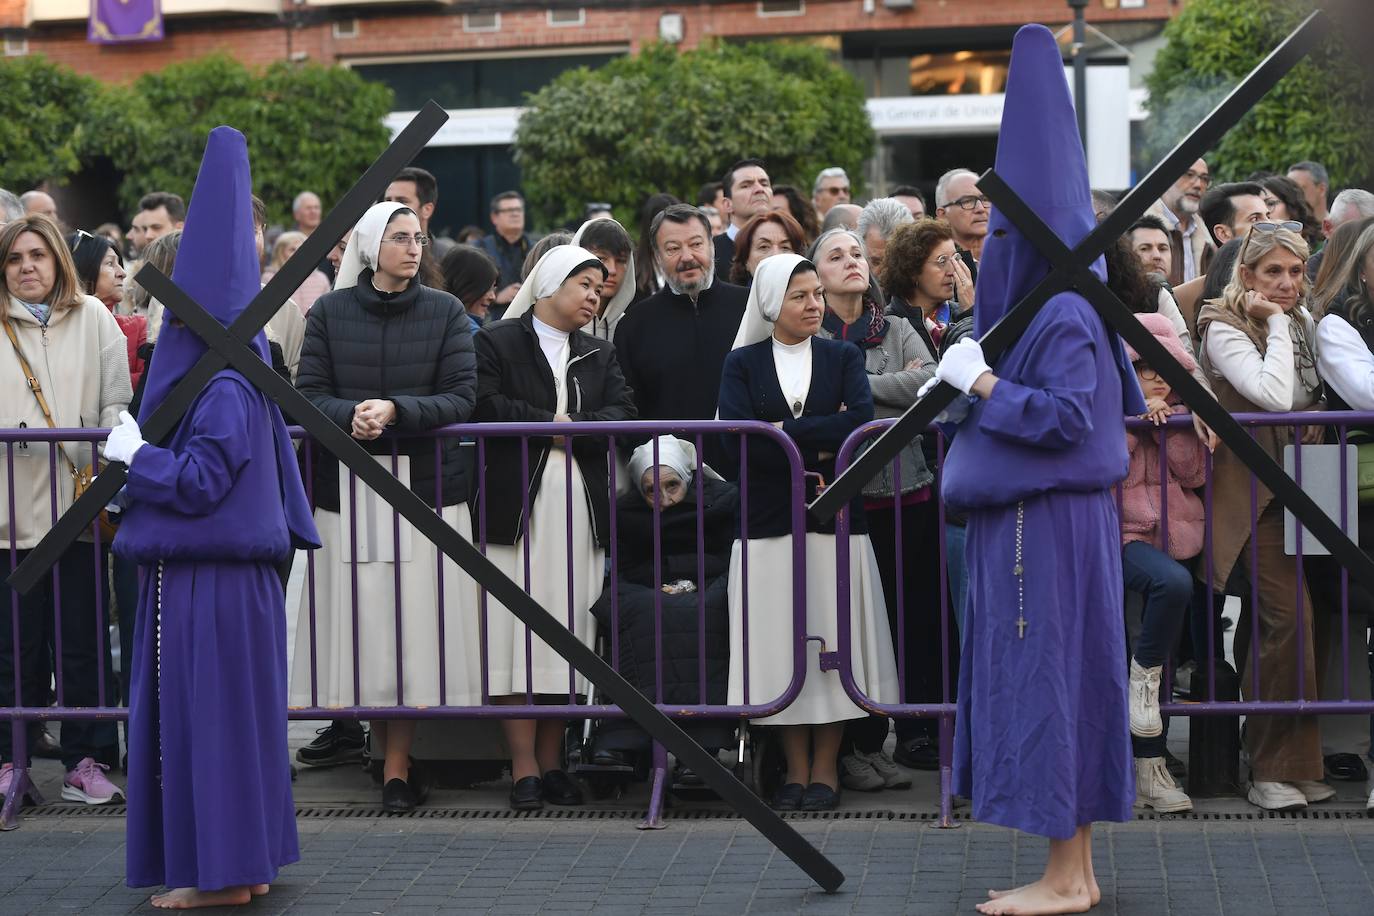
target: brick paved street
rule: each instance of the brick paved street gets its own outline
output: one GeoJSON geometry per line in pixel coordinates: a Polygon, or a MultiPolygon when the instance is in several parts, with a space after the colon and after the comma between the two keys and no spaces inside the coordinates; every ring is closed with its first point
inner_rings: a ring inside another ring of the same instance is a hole
{"type": "MultiPolygon", "coordinates": [[[[422,818],[338,817],[300,819],[303,861],[287,869],[271,894],[244,910],[255,914],[378,913],[607,914],[930,914],[969,913],[990,886],[1007,886],[1035,877],[1044,861],[1045,842],[977,824],[941,831],[922,821],[886,818],[795,821],[849,876],[840,893],[827,896],[740,820],[679,820],[663,831],[637,831],[631,818],[495,818],[486,816],[422,818]]],[[[1289,819],[1141,821],[1097,830],[1096,853],[1104,898],[1097,914],[1199,914],[1368,916],[1374,909],[1374,821],[1343,814],[1312,820],[1289,819]]],[[[39,815],[28,818],[20,830],[0,836],[0,913],[149,913],[145,894],[123,887],[123,818],[39,815]]]]}

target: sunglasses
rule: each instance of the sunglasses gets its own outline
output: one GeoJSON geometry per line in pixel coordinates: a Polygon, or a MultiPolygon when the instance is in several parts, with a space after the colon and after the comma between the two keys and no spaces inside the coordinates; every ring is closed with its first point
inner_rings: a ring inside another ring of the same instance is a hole
{"type": "Polygon", "coordinates": [[[1300,221],[1286,220],[1288,221],[1272,222],[1264,221],[1253,223],[1248,231],[1239,256],[1239,263],[1244,263],[1245,254],[1251,239],[1255,232],[1272,233],[1280,229],[1287,230],[1299,234],[1304,226],[1300,221]]]}

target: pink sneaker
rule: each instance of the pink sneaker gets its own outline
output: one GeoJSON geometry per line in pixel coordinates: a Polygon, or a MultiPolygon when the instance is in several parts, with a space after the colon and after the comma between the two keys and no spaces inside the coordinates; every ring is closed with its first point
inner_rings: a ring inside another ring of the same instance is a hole
{"type": "Polygon", "coordinates": [[[89,805],[96,805],[108,803],[116,798],[124,799],[123,791],[109,781],[103,773],[110,767],[95,762],[91,757],[82,759],[76,766],[67,772],[61,793],[63,800],[83,802],[89,805]]]}
{"type": "MultiPolygon", "coordinates": [[[[12,763],[6,763],[0,766],[0,805],[9,796],[15,777],[15,771],[12,763]]],[[[19,801],[20,808],[24,805],[30,805],[35,803],[31,783],[30,788],[19,801]]]]}

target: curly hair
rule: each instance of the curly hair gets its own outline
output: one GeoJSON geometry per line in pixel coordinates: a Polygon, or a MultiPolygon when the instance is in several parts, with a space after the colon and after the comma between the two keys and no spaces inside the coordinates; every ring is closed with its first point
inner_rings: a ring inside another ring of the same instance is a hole
{"type": "Polygon", "coordinates": [[[1310,246],[1316,246],[1322,239],[1322,225],[1315,218],[1300,187],[1291,179],[1284,176],[1275,175],[1263,178],[1259,182],[1264,189],[1283,203],[1288,213],[1288,218],[1303,223],[1301,234],[1310,246]]]}
{"type": "Polygon", "coordinates": [[[792,251],[799,254],[804,251],[806,244],[802,227],[788,212],[779,210],[773,210],[754,217],[739,230],[735,240],[735,255],[730,267],[730,282],[747,286],[751,281],[751,275],[747,267],[748,258],[756,234],[761,226],[768,223],[774,223],[781,227],[792,246],[792,251]]]}
{"type": "Polygon", "coordinates": [[[1158,311],[1159,288],[1150,278],[1129,243],[1128,236],[1122,236],[1104,250],[1108,287],[1134,314],[1153,313],[1158,311]]]}
{"type": "Polygon", "coordinates": [[[883,260],[881,280],[882,287],[886,294],[910,303],[915,292],[918,278],[934,250],[944,241],[954,241],[953,229],[946,220],[927,218],[899,226],[888,239],[883,260]]]}

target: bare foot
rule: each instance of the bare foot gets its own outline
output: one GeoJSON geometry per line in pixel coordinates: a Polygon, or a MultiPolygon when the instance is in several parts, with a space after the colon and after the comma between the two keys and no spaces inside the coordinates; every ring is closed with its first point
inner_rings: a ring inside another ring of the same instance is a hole
{"type": "Polygon", "coordinates": [[[1056,914],[1083,913],[1093,907],[1086,885],[1080,885],[1069,891],[1058,890],[1045,882],[1041,881],[1009,892],[1003,892],[1003,895],[977,905],[978,912],[992,916],[1052,916],[1056,914]]]}
{"type": "Polygon", "coordinates": [[[251,899],[253,893],[247,885],[226,888],[214,891],[201,891],[194,888],[178,888],[151,898],[151,904],[157,908],[178,910],[222,906],[246,905],[251,899]]]}
{"type": "MultiPolygon", "coordinates": [[[[1028,884],[1008,890],[989,890],[988,895],[990,900],[998,900],[1025,891],[1035,885],[1028,884]]],[[[1099,905],[1101,898],[1100,889],[1094,877],[1089,876],[1088,883],[1089,898],[1092,906],[1099,905]]]]}
{"type": "Polygon", "coordinates": [[[263,883],[250,886],[250,891],[252,896],[264,896],[270,891],[270,884],[263,883]]]}

